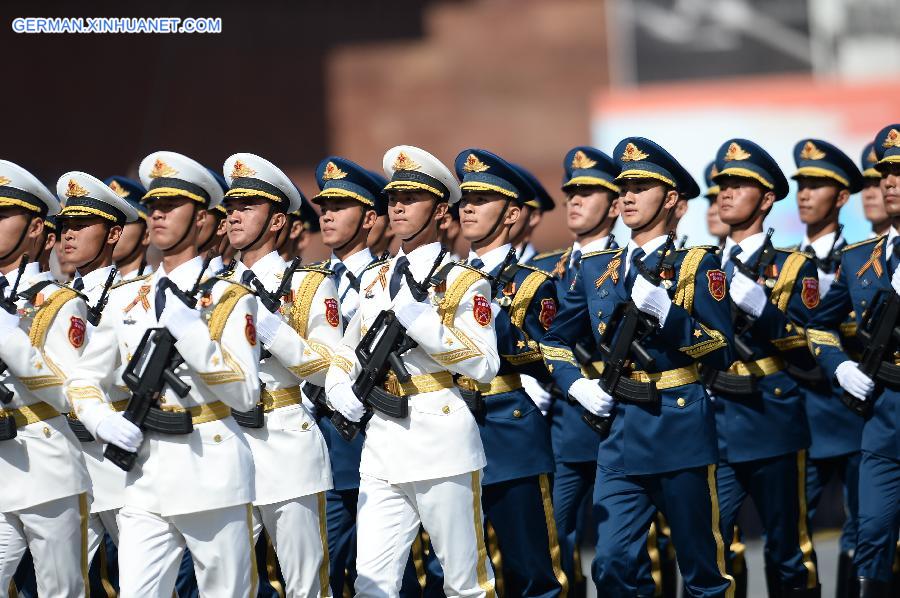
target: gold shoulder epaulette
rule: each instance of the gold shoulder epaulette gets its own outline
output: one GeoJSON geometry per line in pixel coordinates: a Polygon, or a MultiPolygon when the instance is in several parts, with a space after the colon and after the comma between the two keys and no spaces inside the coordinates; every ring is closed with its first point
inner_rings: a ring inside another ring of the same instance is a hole
{"type": "Polygon", "coordinates": [[[886,235],[880,235],[882,236],[875,237],[861,241],[845,246],[841,251],[843,252],[868,244],[877,242],[886,237],[886,235]]]}
{"type": "Polygon", "coordinates": [[[141,276],[135,277],[130,279],[122,280],[112,285],[111,290],[134,282],[141,281],[145,280],[152,277],[152,273],[141,276]]]}
{"type": "Polygon", "coordinates": [[[715,245],[694,245],[696,246],[686,247],[676,249],[677,252],[687,252],[693,249],[702,249],[714,252],[719,250],[719,246],[715,245]]]}
{"type": "Polygon", "coordinates": [[[582,261],[589,257],[594,257],[600,255],[611,254],[620,252],[625,250],[624,246],[619,248],[600,250],[586,253],[581,256],[582,261]]]}
{"type": "Polygon", "coordinates": [[[543,259],[551,257],[556,257],[561,255],[567,251],[567,248],[563,248],[561,249],[553,250],[537,254],[530,259],[535,260],[543,259]]]}
{"type": "Polygon", "coordinates": [[[317,265],[308,265],[304,266],[300,266],[295,272],[315,272],[323,274],[327,276],[331,276],[333,274],[333,270],[324,267],[320,267],[317,265]]]}
{"type": "Polygon", "coordinates": [[[522,263],[518,263],[517,266],[521,269],[530,270],[528,271],[540,273],[548,278],[552,278],[552,274],[540,268],[527,264],[522,263]]]}
{"type": "Polygon", "coordinates": [[[453,265],[462,268],[466,269],[470,271],[475,272],[485,278],[489,275],[481,270],[470,265],[460,262],[453,262],[453,265]]]}

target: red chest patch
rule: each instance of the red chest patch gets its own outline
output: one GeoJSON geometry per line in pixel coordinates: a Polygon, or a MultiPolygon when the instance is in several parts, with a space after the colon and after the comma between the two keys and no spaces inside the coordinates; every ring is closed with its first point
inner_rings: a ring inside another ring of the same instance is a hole
{"type": "Polygon", "coordinates": [[[557,305],[555,300],[551,298],[546,298],[541,301],[541,308],[539,316],[539,321],[545,330],[549,328],[553,321],[557,312],[557,305]]]}
{"type": "Polygon", "coordinates": [[[812,309],[818,306],[820,299],[818,279],[813,277],[806,277],[802,279],[802,286],[801,297],[804,304],[807,308],[812,309]]]}
{"type": "Polygon", "coordinates": [[[338,302],[335,298],[327,298],[324,300],[325,308],[325,313],[326,319],[330,326],[337,328],[340,322],[338,302]]]}
{"type": "Polygon", "coordinates": [[[255,346],[257,341],[255,324],[252,315],[247,314],[245,317],[245,328],[244,330],[246,339],[251,346],[255,346]]]}
{"type": "Polygon", "coordinates": [[[86,328],[85,322],[80,318],[73,316],[70,319],[70,326],[68,332],[68,339],[72,346],[79,349],[84,344],[86,328]]]}
{"type": "Polygon", "coordinates": [[[723,300],[726,294],[726,275],[724,271],[720,270],[707,270],[708,286],[710,294],[715,300],[719,301],[723,300]]]}
{"type": "Polygon", "coordinates": [[[491,323],[492,317],[492,313],[490,303],[486,297],[476,294],[473,299],[473,316],[476,322],[481,326],[486,327],[491,323]]]}

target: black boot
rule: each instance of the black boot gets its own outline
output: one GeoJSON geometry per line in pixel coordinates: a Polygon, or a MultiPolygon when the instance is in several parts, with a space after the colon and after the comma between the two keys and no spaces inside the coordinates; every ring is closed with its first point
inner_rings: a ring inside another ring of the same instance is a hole
{"type": "Polygon", "coordinates": [[[747,598],[748,594],[748,575],[746,567],[741,567],[740,571],[733,574],[733,576],[735,583],[735,587],[734,598],[747,598]]]}
{"type": "Polygon", "coordinates": [[[888,598],[888,583],[861,577],[858,579],[859,583],[859,598],[888,598]]]}
{"type": "Polygon", "coordinates": [[[841,552],[839,556],[837,577],[836,580],[836,598],[854,598],[859,595],[859,590],[856,569],[853,563],[853,555],[849,552],[841,552]]]}
{"type": "Polygon", "coordinates": [[[766,563],[764,569],[766,584],[768,598],[781,598],[781,585],[776,568],[768,563],[766,563]]]}
{"type": "Polygon", "coordinates": [[[780,598],[821,598],[821,585],[817,585],[813,588],[796,588],[789,586],[782,586],[780,589],[780,598]]]}

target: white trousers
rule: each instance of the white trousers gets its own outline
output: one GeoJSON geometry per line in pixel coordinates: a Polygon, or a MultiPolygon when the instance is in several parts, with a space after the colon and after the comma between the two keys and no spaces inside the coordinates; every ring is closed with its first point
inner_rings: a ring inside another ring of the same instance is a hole
{"type": "Polygon", "coordinates": [[[394,598],[398,596],[411,545],[421,524],[430,535],[433,548],[444,572],[444,591],[447,597],[496,597],[494,576],[484,541],[484,526],[481,505],[481,473],[477,471],[446,478],[399,484],[391,484],[365,475],[361,477],[357,517],[357,578],[355,584],[356,597],[394,598]]]}
{"type": "Polygon", "coordinates": [[[38,596],[52,598],[82,597],[87,594],[87,528],[89,511],[87,493],[59,499],[14,512],[0,513],[0,596],[6,596],[13,576],[26,549],[30,549],[34,563],[38,596]]]}
{"type": "Polygon", "coordinates": [[[289,598],[313,598],[330,596],[325,492],[321,492],[281,502],[253,507],[253,536],[255,545],[263,528],[267,531],[275,550],[285,583],[285,595],[289,598]]]}
{"type": "Polygon", "coordinates": [[[104,533],[108,533],[115,545],[118,545],[119,535],[117,520],[118,509],[111,509],[109,510],[90,514],[87,533],[88,545],[88,563],[92,562],[97,550],[102,544],[104,533]]]}
{"type": "Polygon", "coordinates": [[[257,596],[257,574],[253,542],[251,505],[247,504],[206,511],[165,517],[126,505],[118,512],[120,598],[172,597],[183,550],[186,546],[191,553],[200,594],[206,598],[228,598],[257,596]]]}

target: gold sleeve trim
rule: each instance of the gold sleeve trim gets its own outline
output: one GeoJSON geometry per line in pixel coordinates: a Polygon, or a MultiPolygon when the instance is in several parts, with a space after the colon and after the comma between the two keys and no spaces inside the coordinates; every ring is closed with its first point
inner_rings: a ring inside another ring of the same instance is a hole
{"type": "Polygon", "coordinates": [[[246,288],[240,285],[231,284],[226,290],[212,311],[208,324],[211,339],[216,342],[220,341],[226,325],[227,321],[239,300],[250,292],[246,288]]]}
{"type": "Polygon", "coordinates": [[[353,368],[353,364],[351,361],[340,355],[335,353],[332,357],[331,363],[342,370],[348,374],[350,374],[353,368]]]}
{"type": "Polygon", "coordinates": [[[847,337],[853,337],[857,335],[858,330],[858,326],[855,321],[843,322],[845,323],[840,324],[839,329],[842,336],[847,337]]]}
{"type": "Polygon", "coordinates": [[[811,348],[815,345],[820,345],[831,346],[841,348],[840,340],[837,335],[831,332],[819,330],[807,329],[806,334],[808,341],[808,343],[811,348]]]}
{"type": "Polygon", "coordinates": [[[299,365],[286,368],[297,376],[302,378],[306,378],[320,371],[325,370],[329,367],[332,361],[332,352],[326,345],[312,341],[308,341],[310,348],[317,353],[320,357],[299,365]]]}
{"type": "Polygon", "coordinates": [[[222,353],[224,364],[228,369],[226,371],[212,372],[198,372],[198,375],[207,386],[212,386],[235,382],[243,382],[245,379],[245,375],[239,364],[228,352],[223,349],[222,353]]]}
{"type": "Polygon", "coordinates": [[[687,253],[683,260],[679,271],[674,303],[682,307],[690,314],[692,313],[696,284],[696,275],[703,258],[707,253],[706,249],[698,248],[692,248],[687,253]]]}
{"type": "Polygon", "coordinates": [[[444,366],[451,365],[482,354],[474,341],[473,341],[464,333],[460,329],[448,326],[448,331],[458,338],[464,346],[464,348],[458,349],[430,355],[436,362],[444,366]]]}
{"type": "Polygon", "coordinates": [[[471,285],[484,277],[480,272],[472,270],[466,270],[463,274],[459,276],[447,290],[438,307],[438,312],[445,326],[452,327],[454,323],[456,312],[463,297],[471,285]]]}
{"type": "Polygon", "coordinates": [[[800,271],[807,259],[807,257],[800,253],[792,253],[787,258],[770,296],[770,300],[772,304],[776,305],[779,310],[786,314],[793,289],[800,271]]]}
{"type": "Polygon", "coordinates": [[[57,314],[64,305],[70,300],[77,297],[78,293],[72,289],[62,288],[53,293],[41,306],[35,314],[33,320],[29,333],[29,339],[33,347],[42,348],[46,341],[46,336],[57,314]]]}
{"type": "Polygon", "coordinates": [[[807,345],[807,341],[804,335],[793,335],[793,336],[776,339],[772,339],[772,344],[780,351],[786,351],[799,348],[805,348],[807,345]]]}
{"type": "Polygon", "coordinates": [[[326,274],[319,272],[307,272],[300,284],[297,290],[290,314],[290,323],[299,336],[305,339],[307,337],[309,316],[315,294],[319,286],[326,279],[326,274]]]}
{"type": "Polygon", "coordinates": [[[536,362],[542,360],[542,354],[538,349],[511,355],[501,355],[502,358],[512,365],[515,366],[536,362]]]}
{"type": "Polygon", "coordinates": [[[62,385],[65,381],[66,377],[63,371],[50,359],[47,354],[42,355],[44,361],[52,373],[45,375],[23,377],[19,377],[19,381],[30,391],[34,391],[46,388],[62,385]]]}
{"type": "Polygon", "coordinates": [[[700,323],[701,328],[710,338],[696,344],[679,348],[680,351],[695,359],[703,356],[713,351],[726,346],[727,342],[723,334],[700,323]]]}
{"type": "Polygon", "coordinates": [[[540,344],[540,350],[545,360],[564,361],[578,367],[579,365],[575,359],[573,352],[568,349],[556,347],[540,344]]]}
{"type": "Polygon", "coordinates": [[[542,272],[533,272],[525,278],[514,297],[510,309],[510,318],[513,325],[517,328],[522,329],[528,309],[535,295],[542,284],[548,279],[547,275],[542,272]]]}

